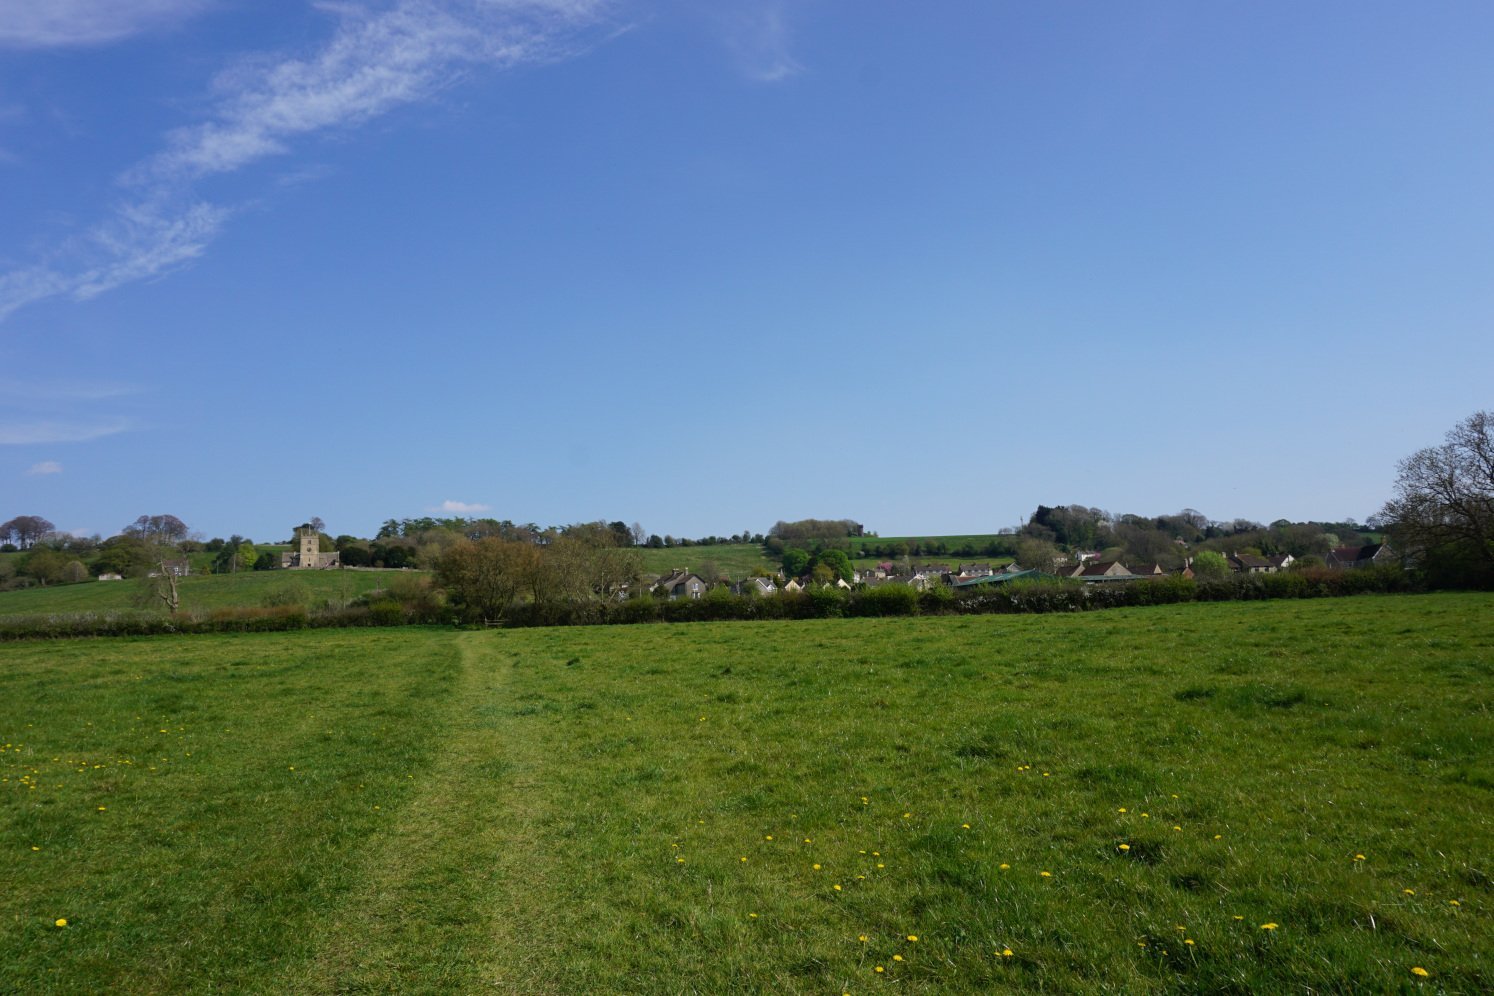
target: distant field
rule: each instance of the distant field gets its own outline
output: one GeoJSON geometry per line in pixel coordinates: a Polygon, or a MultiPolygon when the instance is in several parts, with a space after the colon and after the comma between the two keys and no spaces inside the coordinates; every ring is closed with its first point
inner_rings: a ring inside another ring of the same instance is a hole
{"type": "MultiPolygon", "coordinates": [[[[258,606],[271,596],[293,593],[303,596],[307,604],[314,605],[330,600],[344,602],[363,592],[388,584],[391,577],[418,572],[346,570],[340,571],[284,571],[280,570],[219,575],[195,574],[180,580],[180,591],[183,610],[211,609],[238,606],[258,606]]],[[[123,610],[132,609],[144,583],[139,580],[111,582],[92,581],[66,585],[53,585],[0,593],[0,616],[123,610]]]]}
{"type": "Polygon", "coordinates": [[[398,629],[10,644],[0,651],[0,992],[424,992],[1083,993],[1488,992],[1494,989],[1494,595],[1467,594],[1187,605],[1068,616],[931,618],[466,632],[398,629]]]}
{"type": "Polygon", "coordinates": [[[661,549],[639,548],[644,558],[644,571],[649,574],[662,575],[677,568],[696,571],[707,561],[714,561],[732,580],[739,580],[749,576],[758,568],[776,572],[780,563],[765,558],[761,546],[754,544],[721,544],[723,545],[679,547],[661,549]]]}

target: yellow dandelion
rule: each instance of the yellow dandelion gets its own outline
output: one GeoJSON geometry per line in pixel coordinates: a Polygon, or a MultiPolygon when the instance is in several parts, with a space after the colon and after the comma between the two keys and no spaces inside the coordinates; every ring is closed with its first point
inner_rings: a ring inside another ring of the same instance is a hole
{"type": "Polygon", "coordinates": [[[764,839],[767,841],[771,841],[774,839],[772,835],[766,835],[764,839]]]}
{"type": "Polygon", "coordinates": [[[1430,973],[1422,967],[1418,966],[1414,966],[1409,970],[1415,975],[1419,977],[1429,977],[1430,973]]]}
{"type": "Polygon", "coordinates": [[[1143,818],[1149,818],[1149,813],[1145,812],[1143,812],[1139,814],[1143,818]]]}
{"type": "Polygon", "coordinates": [[[676,859],[678,864],[679,863],[685,863],[685,859],[682,857],[680,857],[676,859]]]}
{"type": "Polygon", "coordinates": [[[61,928],[68,926],[68,922],[66,918],[57,918],[54,923],[55,926],[61,928]]]}
{"type": "Polygon", "coordinates": [[[1237,921],[1243,921],[1245,916],[1241,915],[1233,915],[1233,919],[1237,921]]]}
{"type": "Polygon", "coordinates": [[[747,860],[748,860],[746,856],[741,856],[739,860],[743,863],[747,862],[747,860]]]}
{"type": "Polygon", "coordinates": [[[31,849],[33,851],[39,851],[42,849],[38,846],[32,846],[31,849]]]}
{"type": "Polygon", "coordinates": [[[812,870],[821,870],[821,865],[817,863],[812,865],[812,870]]]}
{"type": "Polygon", "coordinates": [[[885,868],[885,864],[881,863],[877,863],[876,867],[879,869],[883,869],[885,868]]]}
{"type": "Polygon", "coordinates": [[[875,967],[875,973],[884,973],[885,971],[884,966],[879,965],[875,967]]]}
{"type": "Polygon", "coordinates": [[[832,888],[836,891],[842,891],[842,886],[839,884],[835,884],[832,888]]]}
{"type": "Polygon", "coordinates": [[[864,796],[860,798],[864,806],[865,805],[869,804],[869,798],[864,796]]]}
{"type": "Polygon", "coordinates": [[[1118,850],[1123,851],[1130,851],[1130,845],[1126,844],[1122,844],[1118,845],[1118,850]]]}
{"type": "Polygon", "coordinates": [[[1415,895],[1415,891],[1409,888],[1403,889],[1403,894],[1413,896],[1415,895]]]}
{"type": "Polygon", "coordinates": [[[1001,953],[1003,957],[1013,957],[1013,951],[1009,948],[1003,948],[1001,953]]]}
{"type": "Polygon", "coordinates": [[[1047,878],[1052,877],[1051,872],[1045,871],[1041,871],[1039,876],[1047,878]]]}
{"type": "Polygon", "coordinates": [[[1175,831],[1180,831],[1182,830],[1181,826],[1175,825],[1171,828],[1175,831]]]}
{"type": "Polygon", "coordinates": [[[1121,807],[1116,811],[1123,814],[1128,811],[1126,807],[1121,807]]]}
{"type": "Polygon", "coordinates": [[[1366,861],[1366,856],[1361,853],[1356,853],[1353,858],[1354,861],[1366,861]]]}
{"type": "Polygon", "coordinates": [[[893,955],[893,961],[900,962],[904,960],[901,955],[893,955]]]}
{"type": "Polygon", "coordinates": [[[999,870],[1009,870],[1010,865],[1006,863],[999,864],[999,870]]]}
{"type": "Polygon", "coordinates": [[[858,940],[863,943],[866,943],[868,940],[868,935],[862,934],[858,936],[858,940]]]}
{"type": "Polygon", "coordinates": [[[909,811],[902,814],[904,819],[910,819],[912,815],[909,811]]]}
{"type": "Polygon", "coordinates": [[[907,940],[910,942],[918,942],[919,938],[917,935],[907,935],[907,940]]]}
{"type": "Polygon", "coordinates": [[[1450,906],[1458,907],[1462,904],[1457,900],[1453,899],[1448,901],[1450,906]]]}
{"type": "Polygon", "coordinates": [[[754,913],[750,913],[748,914],[749,918],[755,919],[758,918],[758,914],[754,913]]]}
{"type": "Polygon", "coordinates": [[[103,806],[99,806],[98,808],[97,806],[97,811],[102,812],[106,811],[107,807],[103,806]]]}
{"type": "Polygon", "coordinates": [[[1196,944],[1192,939],[1185,939],[1184,942],[1186,945],[1193,946],[1196,944]]]}
{"type": "Polygon", "coordinates": [[[810,844],[812,843],[812,839],[810,838],[804,838],[804,843],[806,844],[810,844]]]}
{"type": "Polygon", "coordinates": [[[961,825],[963,829],[971,829],[971,825],[967,823],[965,823],[961,825]]]}
{"type": "Polygon", "coordinates": [[[1218,834],[1215,834],[1213,838],[1214,840],[1218,840],[1222,839],[1222,835],[1218,834]]]}
{"type": "Polygon", "coordinates": [[[1261,929],[1265,930],[1272,931],[1278,928],[1278,924],[1274,922],[1270,922],[1261,924],[1261,929]]]}

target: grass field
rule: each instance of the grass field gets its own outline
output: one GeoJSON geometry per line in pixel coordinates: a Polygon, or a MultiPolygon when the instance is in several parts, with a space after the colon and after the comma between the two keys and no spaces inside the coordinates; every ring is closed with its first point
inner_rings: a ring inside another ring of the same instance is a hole
{"type": "MultiPolygon", "coordinates": [[[[329,600],[342,603],[361,593],[389,584],[391,578],[423,573],[399,571],[344,570],[340,571],[265,571],[218,575],[194,574],[180,580],[181,608],[186,611],[261,605],[268,599],[292,597],[309,605],[321,605],[329,600]]],[[[116,582],[92,581],[0,592],[0,616],[129,610],[137,607],[144,582],[130,579],[116,582]]]]}
{"type": "Polygon", "coordinates": [[[1487,992],[1493,989],[1494,596],[1466,594],[1189,605],[1066,616],[929,618],[468,632],[402,629],[15,644],[0,646],[0,992],[581,992],[1487,992]]]}
{"type": "Polygon", "coordinates": [[[658,549],[638,548],[643,557],[645,574],[663,575],[677,568],[695,571],[706,561],[714,561],[732,580],[740,580],[749,576],[758,568],[774,572],[780,568],[779,562],[765,558],[762,547],[755,544],[723,544],[719,545],[682,547],[658,549]]]}

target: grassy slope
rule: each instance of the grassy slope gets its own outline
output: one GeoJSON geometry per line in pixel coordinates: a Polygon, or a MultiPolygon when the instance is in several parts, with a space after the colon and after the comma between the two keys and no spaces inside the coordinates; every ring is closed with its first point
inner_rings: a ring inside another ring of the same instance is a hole
{"type": "Polygon", "coordinates": [[[780,564],[764,557],[762,547],[755,544],[724,544],[709,546],[698,546],[661,549],[640,548],[644,561],[644,569],[646,574],[663,575],[676,568],[681,568],[694,571],[707,560],[712,560],[730,577],[738,580],[749,576],[758,568],[776,572],[780,564]]]}
{"type": "MultiPolygon", "coordinates": [[[[346,570],[342,571],[279,571],[247,572],[225,575],[195,574],[181,580],[180,589],[183,609],[190,610],[259,605],[268,597],[288,591],[300,592],[311,605],[331,600],[343,602],[360,593],[388,584],[391,577],[413,572],[346,570]]],[[[125,610],[139,607],[136,602],[144,583],[136,579],[116,582],[91,581],[70,585],[53,585],[0,593],[0,615],[20,615],[125,610]]]]}
{"type": "Polygon", "coordinates": [[[1449,595],[1183,606],[1079,615],[476,632],[370,631],[31,644],[0,647],[0,923],[0,990],[165,991],[237,986],[270,991],[649,991],[862,992],[891,983],[908,992],[1410,990],[1420,965],[1448,992],[1487,992],[1492,983],[1490,674],[1494,669],[1494,597],[1449,595]]]}

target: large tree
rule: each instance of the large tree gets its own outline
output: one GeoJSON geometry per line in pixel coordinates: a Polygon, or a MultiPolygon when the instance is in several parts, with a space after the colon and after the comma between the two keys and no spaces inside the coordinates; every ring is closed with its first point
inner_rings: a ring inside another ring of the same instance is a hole
{"type": "Polygon", "coordinates": [[[189,531],[187,525],[175,515],[160,514],[158,515],[142,515],[124,529],[124,534],[135,537],[149,543],[173,545],[185,539],[189,531]]]}
{"type": "Polygon", "coordinates": [[[23,549],[28,549],[56,528],[54,524],[42,517],[31,515],[22,515],[0,524],[0,542],[10,542],[23,549]]]}
{"type": "Polygon", "coordinates": [[[1448,431],[1443,445],[1420,450],[1399,462],[1394,498],[1387,502],[1380,514],[1391,523],[1390,532],[1401,551],[1418,559],[1428,570],[1446,580],[1483,583],[1494,581],[1494,414],[1479,410],[1448,431]]]}

